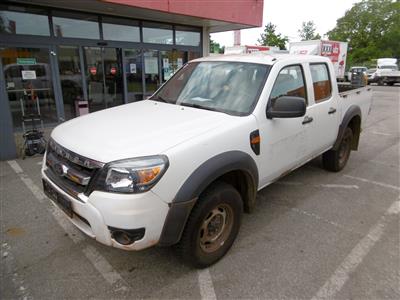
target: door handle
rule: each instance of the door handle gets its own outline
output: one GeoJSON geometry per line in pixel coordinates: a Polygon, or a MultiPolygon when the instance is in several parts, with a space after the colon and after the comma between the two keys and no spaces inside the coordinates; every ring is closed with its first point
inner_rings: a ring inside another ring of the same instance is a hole
{"type": "Polygon", "coordinates": [[[306,115],[302,122],[303,126],[305,124],[310,123],[314,120],[312,119],[314,118],[307,116],[306,115]]]}
{"type": "Polygon", "coordinates": [[[336,113],[336,108],[332,107],[330,107],[328,113],[328,114],[332,114],[336,113]]]}

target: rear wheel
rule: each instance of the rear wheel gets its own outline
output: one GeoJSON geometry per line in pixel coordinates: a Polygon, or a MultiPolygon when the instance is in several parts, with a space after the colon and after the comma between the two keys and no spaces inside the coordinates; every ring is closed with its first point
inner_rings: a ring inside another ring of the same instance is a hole
{"type": "Polygon", "coordinates": [[[350,127],[347,127],[344,133],[338,149],[336,150],[329,150],[323,154],[322,159],[323,163],[323,167],[327,170],[335,172],[342,170],[345,166],[349,158],[351,150],[351,146],[353,139],[353,133],[350,127]]]}
{"type": "Polygon", "coordinates": [[[223,182],[219,182],[209,187],[199,198],[188,220],[181,239],[178,245],[179,252],[186,263],[198,268],[203,268],[213,264],[223,257],[231,247],[238,233],[240,227],[243,205],[241,197],[237,190],[232,186],[223,182]]]}

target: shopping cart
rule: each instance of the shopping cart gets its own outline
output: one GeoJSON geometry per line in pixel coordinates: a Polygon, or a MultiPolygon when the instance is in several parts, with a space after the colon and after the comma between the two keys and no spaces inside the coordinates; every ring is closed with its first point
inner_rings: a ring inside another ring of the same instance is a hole
{"type": "Polygon", "coordinates": [[[34,93],[32,89],[29,93],[25,89],[23,96],[20,100],[22,116],[22,124],[24,143],[22,149],[22,158],[25,158],[25,156],[32,156],[36,154],[44,154],[46,147],[46,141],[43,135],[44,126],[43,125],[43,120],[40,111],[39,99],[34,93]],[[41,129],[40,131],[36,126],[37,123],[40,123],[41,129]],[[27,126],[32,128],[27,130],[27,126]]]}

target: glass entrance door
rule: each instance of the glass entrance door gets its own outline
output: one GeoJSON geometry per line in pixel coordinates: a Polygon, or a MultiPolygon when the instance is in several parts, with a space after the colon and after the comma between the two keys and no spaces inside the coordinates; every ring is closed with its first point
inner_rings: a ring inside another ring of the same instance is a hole
{"type": "Polygon", "coordinates": [[[84,47],[85,69],[89,109],[89,112],[92,112],[111,107],[123,104],[122,56],[122,52],[120,48],[84,47]]]}
{"type": "MultiPolygon", "coordinates": [[[[21,128],[23,116],[32,115],[39,115],[44,123],[55,123],[58,121],[53,89],[53,83],[50,62],[50,53],[49,48],[0,48],[0,55],[2,62],[6,88],[10,105],[14,128],[21,128]]],[[[28,130],[32,124],[25,124],[28,130]]]]}
{"type": "Polygon", "coordinates": [[[145,87],[145,98],[146,98],[150,96],[157,90],[161,83],[160,79],[159,56],[159,51],[155,50],[146,50],[143,55],[144,59],[145,87]]]}

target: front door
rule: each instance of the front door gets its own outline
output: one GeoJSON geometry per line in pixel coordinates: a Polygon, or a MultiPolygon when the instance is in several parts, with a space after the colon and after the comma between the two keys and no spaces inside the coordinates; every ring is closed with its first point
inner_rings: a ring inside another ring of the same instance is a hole
{"type": "MultiPolygon", "coordinates": [[[[258,120],[261,139],[260,170],[261,177],[260,180],[260,187],[286,174],[301,163],[305,158],[307,154],[307,131],[309,124],[304,122],[304,117],[294,118],[281,118],[267,119],[266,116],[262,116],[262,120],[258,120]]],[[[294,96],[306,98],[306,89],[304,72],[301,65],[293,65],[282,68],[275,82],[268,101],[272,101],[281,96],[294,96]]]]}
{"type": "Polygon", "coordinates": [[[111,107],[123,104],[123,82],[122,78],[123,74],[122,69],[122,50],[119,48],[91,47],[84,47],[85,71],[89,109],[89,112],[92,112],[111,107]]]}
{"type": "MultiPolygon", "coordinates": [[[[2,60],[6,91],[7,91],[14,128],[19,129],[23,127],[23,116],[34,115],[39,117],[35,119],[41,119],[45,124],[54,123],[58,121],[53,88],[53,79],[51,70],[50,53],[50,48],[32,48],[12,47],[10,48],[0,48],[0,56],[2,60]]],[[[26,129],[30,129],[30,127],[40,125],[29,122],[26,129]]]]}

